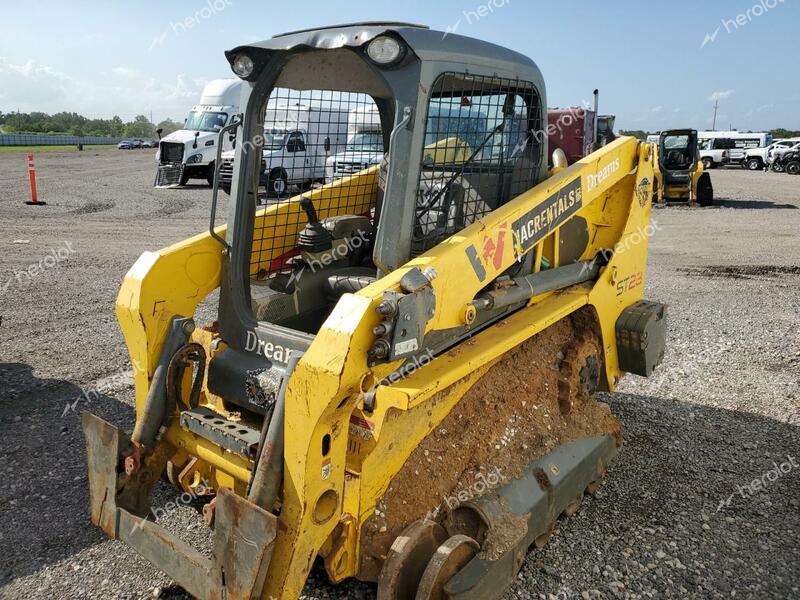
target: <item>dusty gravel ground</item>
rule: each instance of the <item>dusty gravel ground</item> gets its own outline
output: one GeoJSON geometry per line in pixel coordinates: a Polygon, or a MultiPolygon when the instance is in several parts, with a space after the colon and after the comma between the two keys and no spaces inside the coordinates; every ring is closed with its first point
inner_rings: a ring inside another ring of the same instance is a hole
{"type": "MultiPolygon", "coordinates": [[[[676,206],[654,211],[656,231],[652,240],[647,295],[671,306],[667,360],[651,380],[628,376],[617,393],[605,397],[626,427],[626,445],[596,498],[587,499],[577,517],[560,523],[548,547],[531,554],[507,598],[800,598],[800,316],[800,177],[730,170],[712,172],[720,205],[705,209],[676,206]]],[[[64,409],[84,392],[93,392],[89,409],[130,429],[133,419],[129,361],[112,311],[122,275],[143,250],[162,247],[206,228],[210,194],[206,185],[171,191],[152,190],[153,152],[144,150],[38,154],[41,196],[48,206],[26,207],[26,167],[23,154],[0,153],[0,415],[0,598],[126,598],[181,597],[168,578],[121,543],[110,541],[88,524],[84,445],[76,410],[64,409]]],[[[331,587],[318,570],[309,582],[304,598],[374,598],[374,587],[359,584],[331,587]]],[[[201,547],[207,539],[194,507],[186,507],[165,520],[168,526],[201,547]]],[[[162,485],[153,503],[162,506],[176,494],[162,485]]]]}

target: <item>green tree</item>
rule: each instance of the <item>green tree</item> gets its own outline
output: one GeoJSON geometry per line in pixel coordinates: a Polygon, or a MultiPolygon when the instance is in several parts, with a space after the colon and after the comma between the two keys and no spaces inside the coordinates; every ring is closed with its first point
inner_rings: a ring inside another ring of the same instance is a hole
{"type": "Polygon", "coordinates": [[[779,128],[771,131],[771,135],[776,139],[800,137],[800,131],[788,130],[783,128],[779,128]]]}
{"type": "Polygon", "coordinates": [[[626,131],[624,130],[620,130],[619,134],[625,136],[631,136],[641,140],[645,140],[649,134],[647,132],[640,130],[630,130],[626,131]]]}
{"type": "Polygon", "coordinates": [[[124,129],[124,137],[143,138],[152,138],[156,136],[155,132],[155,128],[145,115],[137,115],[134,120],[126,125],[124,129]]]}
{"type": "Polygon", "coordinates": [[[163,136],[167,135],[182,128],[183,124],[172,120],[168,118],[158,123],[157,128],[161,128],[163,130],[161,134],[163,136]]]}

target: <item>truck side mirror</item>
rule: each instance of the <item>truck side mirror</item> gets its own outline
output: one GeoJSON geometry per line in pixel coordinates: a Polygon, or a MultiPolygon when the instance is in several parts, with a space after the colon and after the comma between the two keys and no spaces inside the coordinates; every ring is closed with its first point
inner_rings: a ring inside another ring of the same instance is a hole
{"type": "Polygon", "coordinates": [[[198,144],[197,142],[200,132],[198,131],[196,131],[194,135],[194,140],[193,147],[195,150],[198,146],[198,144]]]}
{"type": "Polygon", "coordinates": [[[160,141],[162,135],[163,129],[164,128],[158,128],[156,131],[157,134],[160,141]]]}

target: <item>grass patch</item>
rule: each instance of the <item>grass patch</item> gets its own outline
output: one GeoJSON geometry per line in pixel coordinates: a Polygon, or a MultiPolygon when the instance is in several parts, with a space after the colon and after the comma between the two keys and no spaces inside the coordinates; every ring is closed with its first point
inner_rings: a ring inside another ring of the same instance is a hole
{"type": "MultiPolygon", "coordinates": [[[[37,145],[35,146],[0,146],[0,152],[26,152],[71,151],[78,152],[76,145],[37,145]]],[[[84,151],[104,149],[116,149],[116,144],[100,144],[96,145],[84,145],[84,151]]]]}

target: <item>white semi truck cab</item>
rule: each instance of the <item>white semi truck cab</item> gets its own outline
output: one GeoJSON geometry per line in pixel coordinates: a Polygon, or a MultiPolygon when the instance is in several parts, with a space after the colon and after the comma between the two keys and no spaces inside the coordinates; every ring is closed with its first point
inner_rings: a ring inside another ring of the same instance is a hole
{"type": "MultiPolygon", "coordinates": [[[[157,169],[154,186],[161,188],[185,185],[189,179],[201,179],[213,183],[214,171],[219,131],[231,121],[239,111],[239,102],[241,91],[241,79],[218,79],[208,83],[203,90],[199,104],[193,107],[185,121],[184,127],[162,138],[159,143],[159,149],[156,155],[157,169]]],[[[223,149],[227,150],[233,148],[231,140],[226,137],[223,141],[223,149]]]]}

